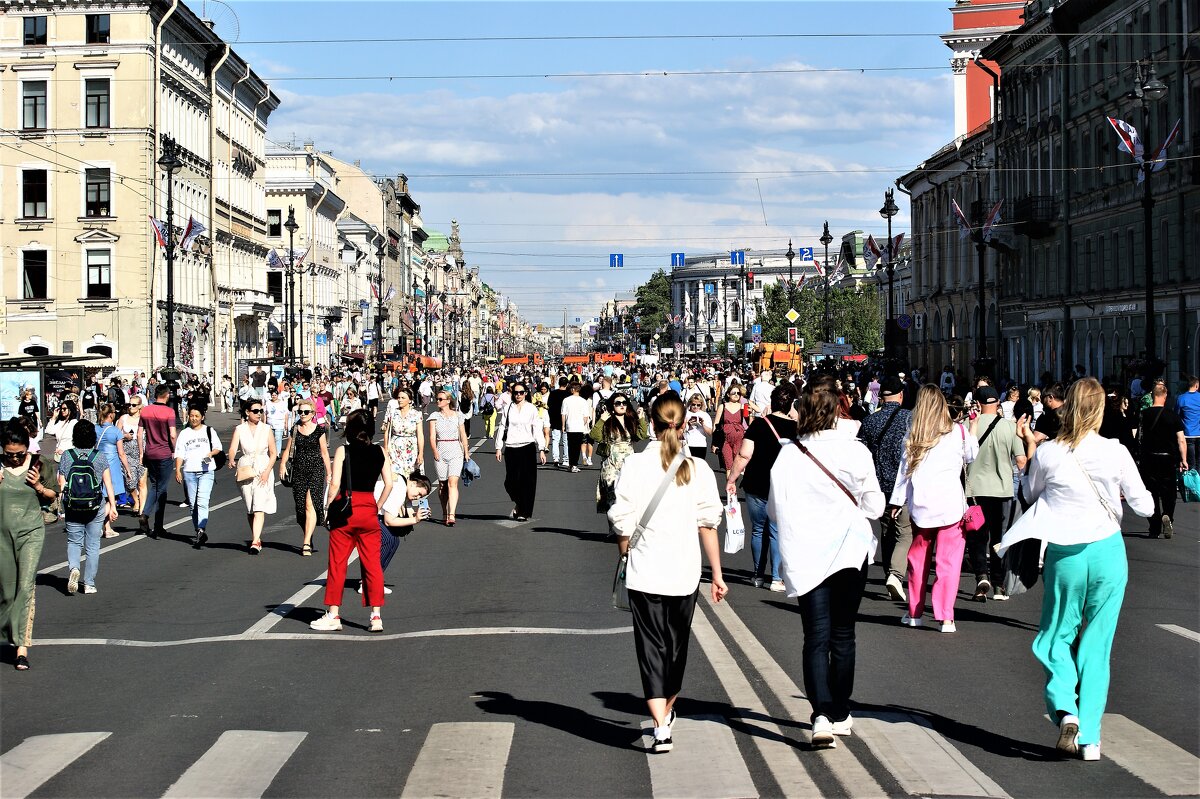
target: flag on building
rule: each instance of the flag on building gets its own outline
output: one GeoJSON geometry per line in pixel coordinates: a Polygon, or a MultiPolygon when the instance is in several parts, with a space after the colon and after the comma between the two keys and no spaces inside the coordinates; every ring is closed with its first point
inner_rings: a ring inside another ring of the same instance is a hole
{"type": "Polygon", "coordinates": [[[165,223],[150,216],[149,218],[157,241],[160,247],[166,248],[168,235],[165,223]]]}
{"type": "Polygon", "coordinates": [[[268,269],[272,271],[280,271],[285,269],[285,264],[274,249],[272,249],[267,256],[267,261],[268,269]]]}
{"type": "Polygon", "coordinates": [[[207,232],[207,228],[200,221],[196,220],[193,216],[189,215],[188,223],[184,231],[181,243],[181,249],[189,253],[194,243],[203,233],[207,232]]]}
{"type": "Polygon", "coordinates": [[[294,265],[299,265],[303,263],[308,253],[308,247],[303,250],[294,252],[294,265]]]}
{"type": "Polygon", "coordinates": [[[952,212],[955,218],[956,223],[960,230],[960,239],[965,240],[969,238],[971,234],[971,225],[959,206],[956,200],[952,199],[952,212]]]}
{"type": "Polygon", "coordinates": [[[396,291],[393,286],[389,286],[385,293],[383,300],[385,302],[390,302],[396,295],[396,291]]]}
{"type": "Polygon", "coordinates": [[[373,298],[378,300],[380,295],[379,294],[378,287],[376,281],[372,280],[368,282],[370,282],[370,287],[373,298]]]}
{"type": "Polygon", "coordinates": [[[982,230],[982,237],[984,241],[991,241],[994,234],[994,229],[1001,221],[1001,208],[1004,200],[999,200],[993,207],[989,213],[982,230]]]}
{"type": "Polygon", "coordinates": [[[903,232],[894,236],[892,240],[892,246],[890,256],[892,260],[898,259],[902,243],[905,235],[903,232]]]}
{"type": "MultiPolygon", "coordinates": [[[[877,264],[883,259],[883,254],[877,242],[874,240],[873,235],[868,235],[863,245],[863,255],[864,261],[868,269],[876,268],[877,264]]],[[[840,268],[842,262],[840,256],[835,272],[840,268]]],[[[829,277],[833,280],[833,274],[829,277]]]]}
{"type": "Polygon", "coordinates": [[[1139,164],[1143,162],[1144,148],[1136,129],[1128,123],[1113,117],[1106,117],[1120,139],[1119,149],[1131,155],[1139,164]]]}
{"type": "MultiPolygon", "coordinates": [[[[1181,119],[1176,122],[1158,150],[1155,153],[1151,159],[1151,172],[1157,172],[1166,166],[1166,154],[1169,148],[1178,134],[1181,123],[1181,119]]],[[[1145,175],[1144,170],[1139,172],[1137,180],[1139,184],[1145,179],[1145,175]]]]}

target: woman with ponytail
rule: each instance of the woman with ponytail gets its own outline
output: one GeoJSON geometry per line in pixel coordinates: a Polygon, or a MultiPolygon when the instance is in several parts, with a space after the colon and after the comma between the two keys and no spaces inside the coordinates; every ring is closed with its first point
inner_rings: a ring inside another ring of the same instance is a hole
{"type": "Polygon", "coordinates": [[[656,438],[641,452],[627,456],[617,482],[615,501],[608,514],[622,555],[627,555],[626,579],[643,691],[654,725],[653,752],[662,753],[672,750],[671,725],[675,717],[673,709],[685,671],[692,618],[698,596],[702,548],[712,573],[711,600],[721,602],[727,591],[722,575],[717,530],[723,511],[713,470],[701,459],[689,458],[683,451],[685,407],[677,392],[669,391],[657,397],[650,415],[656,438]],[[655,504],[660,487],[664,492],[655,504]]]}

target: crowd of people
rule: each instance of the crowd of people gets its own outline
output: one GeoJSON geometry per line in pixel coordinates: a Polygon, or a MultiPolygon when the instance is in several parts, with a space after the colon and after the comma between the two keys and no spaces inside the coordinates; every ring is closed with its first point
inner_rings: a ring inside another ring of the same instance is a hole
{"type": "Polygon", "coordinates": [[[1032,649],[1047,671],[1046,701],[1062,753],[1098,759],[1110,648],[1128,574],[1121,531],[1121,503],[1150,520],[1150,536],[1171,538],[1179,476],[1195,467],[1200,433],[1200,380],[1191,377],[1173,404],[1164,381],[1138,380],[1127,392],[1076,373],[1069,382],[1024,386],[978,377],[969,384],[948,368],[937,382],[921,383],[919,373],[821,370],[789,374],[696,364],[658,371],[609,365],[514,374],[495,367],[411,374],[397,371],[281,374],[256,368],[237,387],[227,378],[218,385],[220,409],[241,415],[227,446],[206,420],[213,396],[203,381],[185,391],[165,380],[97,381],[52,398],[44,422],[33,391],[22,394],[19,414],[4,425],[0,496],[0,601],[19,669],[29,669],[33,581],[47,523],[65,522],[70,592],[96,593],[101,541],[122,509],[137,516],[141,534],[161,536],[170,477],[185,488],[196,548],[206,547],[209,498],[223,466],[231,471],[246,511],[249,555],[260,555],[266,520],[277,512],[275,482],[292,489],[299,556],[317,553],[317,528],[329,528],[326,612],[310,625],[316,631],[339,631],[347,562],[357,548],[363,575],[359,588],[372,632],[383,630],[384,574],[401,537],[430,515],[426,498],[436,485],[443,525],[454,527],[462,487],[481,472],[469,456],[473,420],[493,441],[516,523],[534,517],[539,469],[578,474],[599,459],[594,501],[624,558],[643,690],[654,725],[652,749],[670,752],[675,699],[681,690],[703,554],[709,566],[713,602],[727,594],[717,534],[724,508],[742,492],[749,522],[751,584],[797,598],[804,632],[803,665],[815,747],[831,747],[851,732],[856,618],[868,570],[878,548],[887,591],[903,608],[896,621],[910,629],[925,626],[929,614],[940,633],[954,633],[961,571],[973,573],[975,602],[1003,600],[1027,587],[1030,561],[1042,568],[1045,587],[1041,626],[1032,649]]]}

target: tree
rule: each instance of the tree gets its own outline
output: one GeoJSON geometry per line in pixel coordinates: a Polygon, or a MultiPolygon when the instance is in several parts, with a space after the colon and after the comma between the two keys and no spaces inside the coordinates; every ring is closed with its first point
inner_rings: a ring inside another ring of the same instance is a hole
{"type": "MultiPolygon", "coordinates": [[[[810,347],[824,340],[824,288],[818,283],[815,289],[793,289],[789,300],[787,287],[783,282],[765,286],[764,300],[758,320],[763,327],[763,340],[767,342],[787,343],[787,327],[796,327],[798,336],[810,347]],[[789,308],[794,308],[800,316],[794,325],[788,322],[785,316],[789,308]]],[[[829,294],[831,332],[833,337],[844,336],[856,353],[870,353],[883,348],[883,321],[876,296],[872,292],[850,288],[832,288],[829,294]]]]}
{"type": "Polygon", "coordinates": [[[633,313],[640,318],[639,326],[644,338],[653,332],[667,327],[672,308],[671,295],[671,278],[664,269],[660,269],[651,275],[647,282],[636,289],[637,301],[633,313]]]}

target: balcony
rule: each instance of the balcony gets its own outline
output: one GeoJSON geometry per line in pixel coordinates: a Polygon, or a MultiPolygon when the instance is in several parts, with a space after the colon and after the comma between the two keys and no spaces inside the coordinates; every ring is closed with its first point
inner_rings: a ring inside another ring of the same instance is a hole
{"type": "Polygon", "coordinates": [[[1015,202],[1013,217],[1015,233],[1036,239],[1049,237],[1054,234],[1059,216],[1059,198],[1054,195],[1028,195],[1015,202]]]}

